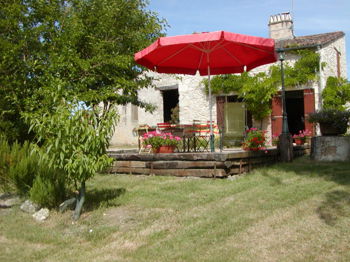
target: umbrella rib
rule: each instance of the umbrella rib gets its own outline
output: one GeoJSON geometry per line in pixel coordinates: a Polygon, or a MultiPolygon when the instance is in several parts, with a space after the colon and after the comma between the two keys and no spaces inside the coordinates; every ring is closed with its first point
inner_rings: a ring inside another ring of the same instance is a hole
{"type": "Polygon", "coordinates": [[[196,70],[198,71],[200,67],[200,66],[202,63],[203,58],[204,54],[202,51],[198,65],[196,70]]]}
{"type": "Polygon", "coordinates": [[[225,40],[221,40],[221,41],[217,43],[214,47],[210,49],[210,52],[212,52],[216,50],[221,48],[225,48],[226,45],[228,45],[228,43],[222,45],[222,44],[224,41],[225,40]]]}
{"type": "Polygon", "coordinates": [[[188,45],[187,45],[182,48],[173,54],[169,56],[165,59],[159,62],[158,65],[160,65],[164,63],[174,57],[178,54],[182,52],[184,50],[190,47],[191,45],[192,44],[188,45]]]}
{"type": "Polygon", "coordinates": [[[202,47],[202,48],[197,46],[193,44],[190,44],[191,48],[192,46],[193,48],[205,53],[210,53],[220,48],[225,46],[226,45],[221,45],[224,41],[225,40],[221,40],[221,41],[217,43],[214,47],[210,48],[205,47],[204,44],[208,44],[209,46],[210,41],[206,41],[208,42],[201,43],[202,47]]]}
{"type": "Polygon", "coordinates": [[[193,44],[189,44],[189,46],[195,49],[196,49],[201,52],[207,53],[209,51],[207,49],[203,48],[201,48],[193,44]]]}
{"type": "Polygon", "coordinates": [[[223,46],[223,50],[225,50],[225,52],[237,62],[241,64],[243,64],[243,62],[241,61],[235,56],[224,47],[223,46]]]}

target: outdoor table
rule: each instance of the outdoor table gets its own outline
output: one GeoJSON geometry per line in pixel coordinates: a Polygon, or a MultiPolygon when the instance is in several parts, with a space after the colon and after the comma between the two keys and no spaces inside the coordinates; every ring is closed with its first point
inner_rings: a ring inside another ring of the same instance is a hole
{"type": "MultiPolygon", "coordinates": [[[[210,124],[206,122],[200,122],[194,121],[193,124],[176,124],[162,123],[158,123],[156,127],[152,126],[145,125],[141,126],[136,129],[139,137],[138,141],[139,151],[140,152],[142,148],[142,138],[143,134],[153,131],[158,130],[164,133],[170,133],[174,136],[180,137],[182,144],[177,147],[177,152],[209,152],[210,150],[209,145],[210,147],[210,124]]],[[[218,134],[218,130],[213,133],[218,134]]],[[[213,126],[217,129],[216,125],[213,126]]]]}

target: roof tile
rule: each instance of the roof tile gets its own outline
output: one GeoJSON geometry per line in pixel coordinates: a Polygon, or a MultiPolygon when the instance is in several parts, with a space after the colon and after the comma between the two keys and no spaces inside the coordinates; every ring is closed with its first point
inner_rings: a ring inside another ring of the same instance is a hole
{"type": "Polygon", "coordinates": [[[313,45],[324,45],[336,40],[344,36],[346,34],[345,33],[341,31],[338,31],[334,32],[311,35],[296,37],[292,39],[279,40],[275,40],[275,44],[276,48],[285,48],[298,46],[299,47],[303,47],[313,45]]]}

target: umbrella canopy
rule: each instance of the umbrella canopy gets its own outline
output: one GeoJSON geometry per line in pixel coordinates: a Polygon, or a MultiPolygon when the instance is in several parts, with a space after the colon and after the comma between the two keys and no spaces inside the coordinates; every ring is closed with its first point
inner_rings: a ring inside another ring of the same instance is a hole
{"type": "Polygon", "coordinates": [[[201,75],[209,75],[239,73],[250,70],[261,65],[271,63],[276,61],[275,46],[273,39],[264,38],[221,31],[204,33],[167,37],[162,37],[146,48],[135,54],[134,58],[137,63],[159,73],[195,74],[198,70],[201,75]],[[208,71],[209,67],[210,73],[208,71]]]}
{"type": "Polygon", "coordinates": [[[161,37],[149,46],[134,55],[134,58],[137,63],[159,73],[166,73],[195,75],[198,70],[201,75],[208,75],[209,91],[209,107],[210,129],[210,143],[211,151],[214,152],[214,141],[212,123],[212,107],[210,81],[210,75],[239,73],[250,70],[258,66],[274,62],[278,59],[275,50],[274,40],[270,39],[239,34],[222,31],[216,32],[208,32],[196,34],[175,36],[171,37],[161,37]]]}

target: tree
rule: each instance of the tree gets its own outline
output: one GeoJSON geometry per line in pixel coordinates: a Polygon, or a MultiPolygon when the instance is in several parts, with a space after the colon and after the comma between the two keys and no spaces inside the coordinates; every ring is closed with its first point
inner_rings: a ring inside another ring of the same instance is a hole
{"type": "Polygon", "coordinates": [[[110,110],[104,114],[101,114],[101,108],[82,108],[78,102],[68,102],[61,100],[58,105],[54,107],[52,112],[43,114],[36,114],[36,118],[30,117],[31,126],[37,135],[38,142],[43,141],[42,150],[38,151],[41,157],[41,162],[47,163],[48,167],[53,169],[64,170],[66,175],[65,179],[69,185],[74,186],[74,189],[80,193],[76,198],[76,208],[73,217],[76,221],[79,218],[83,204],[85,200],[86,186],[86,181],[98,172],[102,171],[111,164],[113,160],[106,155],[106,150],[113,132],[117,117],[115,110],[110,110]]]}
{"type": "Polygon", "coordinates": [[[161,35],[166,23],[158,18],[156,14],[146,9],[147,1],[143,0],[55,0],[51,1],[39,0],[13,0],[2,3],[0,23],[1,36],[0,43],[0,92],[1,122],[0,130],[15,139],[23,138],[29,129],[20,117],[22,112],[50,111],[52,105],[51,92],[58,93],[58,84],[66,91],[59,94],[69,100],[74,97],[92,106],[102,103],[106,112],[115,104],[121,104],[132,103],[152,110],[151,106],[140,101],[137,96],[137,90],[150,84],[150,79],[139,77],[143,72],[142,68],[136,66],[133,60],[133,54],[146,46],[161,35]],[[16,130],[16,126],[21,126],[21,130],[16,130]]]}
{"type": "Polygon", "coordinates": [[[157,14],[146,9],[148,2],[143,0],[9,0],[2,4],[0,12],[0,28],[2,32],[0,40],[0,111],[0,124],[5,120],[5,125],[0,125],[0,132],[6,133],[8,138],[13,134],[13,139],[24,138],[23,133],[29,132],[28,123],[46,154],[41,157],[46,158],[48,165],[64,169],[69,182],[75,184],[79,192],[75,216],[79,217],[85,194],[85,182],[96,172],[111,162],[105,154],[111,130],[116,119],[115,105],[131,103],[150,110],[154,107],[142,102],[137,96],[138,90],[149,85],[151,78],[141,76],[144,70],[134,63],[134,53],[140,50],[162,35],[166,22],[158,18],[157,14]],[[82,104],[86,107],[83,111],[78,107],[82,104]],[[16,126],[22,126],[20,130],[16,130],[16,126]],[[22,121],[24,114],[26,121],[22,121]]]}

